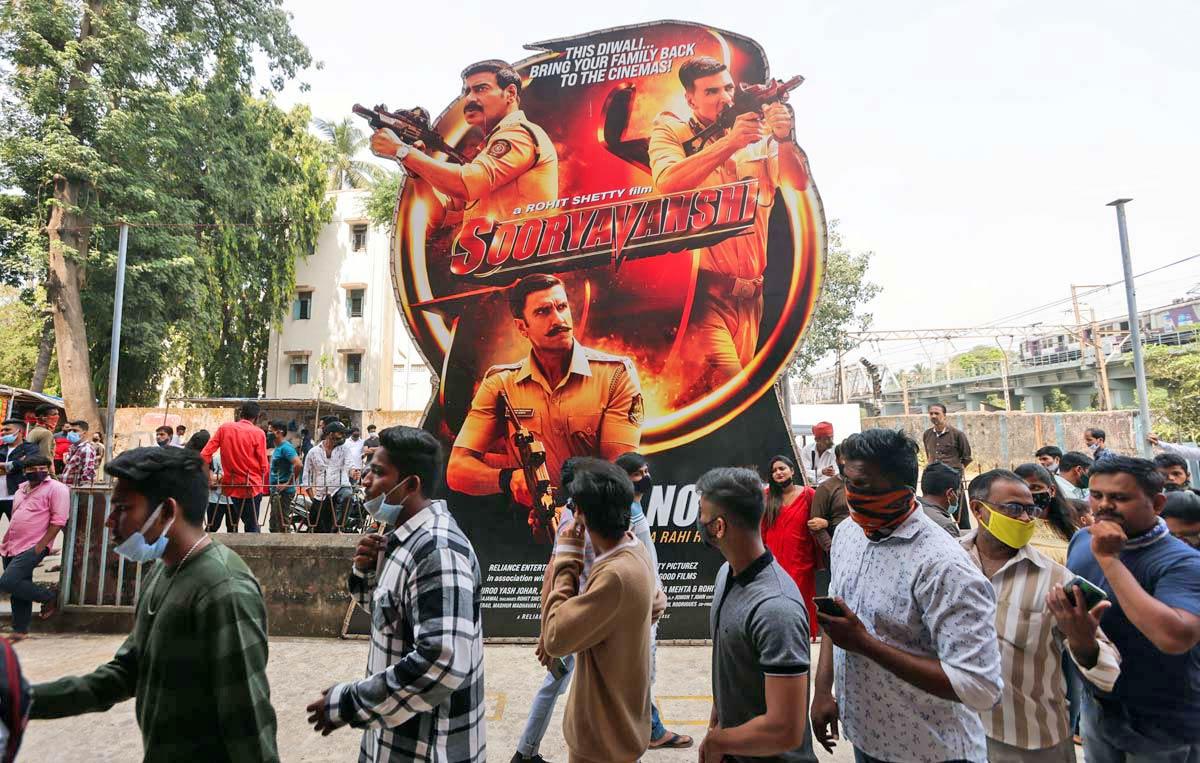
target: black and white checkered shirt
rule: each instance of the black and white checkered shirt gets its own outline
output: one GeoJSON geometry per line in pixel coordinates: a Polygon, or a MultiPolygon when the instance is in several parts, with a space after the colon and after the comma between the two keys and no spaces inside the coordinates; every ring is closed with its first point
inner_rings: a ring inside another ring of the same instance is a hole
{"type": "Polygon", "coordinates": [[[461,763],[485,760],[484,653],[480,600],[482,574],[473,549],[442,501],[435,501],[389,535],[382,572],[364,574],[352,569],[348,587],[359,604],[372,614],[372,642],[364,680],[335,685],[326,697],[326,713],[333,722],[365,729],[359,762],[420,761],[431,763],[461,763]]]}

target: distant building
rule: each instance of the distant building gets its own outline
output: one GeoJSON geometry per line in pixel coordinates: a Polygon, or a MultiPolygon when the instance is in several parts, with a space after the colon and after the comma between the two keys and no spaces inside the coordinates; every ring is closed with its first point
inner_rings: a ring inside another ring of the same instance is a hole
{"type": "Polygon", "coordinates": [[[367,190],[345,190],[329,192],[336,206],[333,217],[321,233],[314,254],[296,263],[296,291],[290,311],[278,329],[271,329],[265,397],[287,399],[313,398],[323,386],[326,398],[356,411],[423,411],[431,395],[431,373],[411,339],[399,314],[391,275],[389,231],[372,226],[362,210],[367,190]]]}

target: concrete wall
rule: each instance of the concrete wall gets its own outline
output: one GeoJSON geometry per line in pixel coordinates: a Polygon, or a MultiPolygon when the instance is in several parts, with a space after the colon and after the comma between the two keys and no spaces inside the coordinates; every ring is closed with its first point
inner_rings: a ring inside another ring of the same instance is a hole
{"type": "Polygon", "coordinates": [[[173,428],[182,423],[186,427],[188,436],[202,429],[207,429],[210,433],[215,432],[220,425],[234,420],[235,410],[231,408],[188,408],[172,407],[166,412],[161,408],[142,408],[133,407],[116,409],[115,424],[114,452],[118,453],[127,449],[155,444],[154,430],[165,423],[173,428]]]}
{"type": "MultiPolygon", "coordinates": [[[[971,412],[949,413],[948,418],[950,424],[966,433],[971,444],[974,460],[967,470],[967,476],[971,477],[994,468],[1007,468],[1034,460],[1034,452],[1044,445],[1056,445],[1064,451],[1087,452],[1083,439],[1084,430],[1093,426],[1106,431],[1108,448],[1131,456],[1137,454],[1136,413],[1131,411],[1106,412],[1076,412],[1055,414],[1015,412],[971,412]]],[[[866,417],[862,422],[863,429],[874,427],[902,428],[920,443],[922,434],[930,426],[926,415],[866,417]]],[[[920,456],[924,464],[924,451],[920,456]]]]}
{"type": "MultiPolygon", "coordinates": [[[[351,601],[347,588],[347,579],[358,535],[307,534],[223,533],[216,537],[241,557],[259,581],[267,607],[269,633],[273,636],[338,637],[351,601]]],[[[133,608],[109,606],[64,607],[59,616],[44,622],[35,619],[35,630],[62,632],[125,633],[133,626],[133,608]]]]}

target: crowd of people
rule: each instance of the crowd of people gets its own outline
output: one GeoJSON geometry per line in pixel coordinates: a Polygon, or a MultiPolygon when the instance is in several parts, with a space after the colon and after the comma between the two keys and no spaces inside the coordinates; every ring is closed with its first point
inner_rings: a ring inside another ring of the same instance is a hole
{"type": "MultiPolygon", "coordinates": [[[[1073,761],[1080,743],[1089,762],[1200,761],[1200,495],[1191,489],[1187,459],[1200,453],[1152,438],[1163,451],[1153,462],[1108,450],[1103,431],[1088,430],[1090,455],[1041,447],[1028,464],[982,472],[963,485],[971,444],[938,406],[920,443],[900,430],[869,429],[835,444],[831,425],[820,423],[798,459],[778,454],[758,470],[722,466],[697,477],[697,537],[725,559],[715,578],[710,617],[712,710],[697,752],[700,761],[814,761],[816,748],[849,742],[857,761],[1073,761]],[[821,634],[814,676],[810,649],[821,634]]],[[[304,709],[313,730],[326,735],[346,726],[362,729],[361,760],[486,760],[481,569],[475,551],[444,500],[434,498],[444,470],[442,446],[424,430],[400,426],[362,435],[331,419],[306,455],[288,441],[286,423],[270,421],[271,457],[255,403],[212,434],[175,429],[155,447],[128,450],[103,466],[114,482],[109,528],[119,554],[142,565],[161,560],[143,580],[133,632],[111,661],[92,673],[34,685],[31,718],[53,718],[100,710],[135,696],[146,759],[276,760],[276,719],[267,678],[268,631],[262,590],[244,562],[211,535],[222,518],[257,530],[257,493],[246,475],[263,475],[275,501],[290,501],[289,490],[310,490],[315,505],[337,505],[333,477],[359,479],[377,531],[363,535],[347,565],[347,590],[371,614],[372,636],[365,677],[331,681],[304,709]]],[[[546,670],[511,762],[546,763],[539,750],[559,698],[570,687],[562,725],[571,761],[636,762],[649,750],[693,747],[695,739],[664,727],[654,697],[657,624],[667,605],[643,505],[652,484],[651,463],[634,451],[610,461],[579,457],[564,462],[559,481],[562,513],[543,583],[540,637],[533,653],[546,670]]],[[[34,601],[53,613],[56,591],[32,583],[31,574],[65,524],[69,490],[24,427],[5,421],[6,477],[20,475],[0,552],[6,565],[0,588],[13,596],[13,634],[27,633],[34,601]]]]}

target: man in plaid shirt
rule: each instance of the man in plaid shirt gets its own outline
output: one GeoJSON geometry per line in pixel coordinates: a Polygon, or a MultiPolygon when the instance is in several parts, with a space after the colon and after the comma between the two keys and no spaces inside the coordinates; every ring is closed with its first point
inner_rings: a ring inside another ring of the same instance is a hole
{"type": "Polygon", "coordinates": [[[480,601],[482,575],[473,549],[442,501],[430,501],[424,492],[437,483],[441,468],[441,450],[436,438],[421,429],[399,426],[380,431],[380,443],[363,478],[369,513],[394,531],[364,536],[358,544],[349,581],[350,592],[372,617],[372,642],[365,679],[333,685],[307,707],[313,728],[325,735],[344,725],[365,729],[359,760],[363,763],[394,761],[453,763],[486,761],[484,706],[483,638],[480,601]]]}
{"type": "Polygon", "coordinates": [[[88,434],[89,425],[86,420],[76,420],[69,423],[66,429],[66,435],[71,444],[64,460],[65,466],[62,478],[63,482],[69,485],[83,485],[93,483],[96,477],[97,457],[96,450],[88,434]]]}

